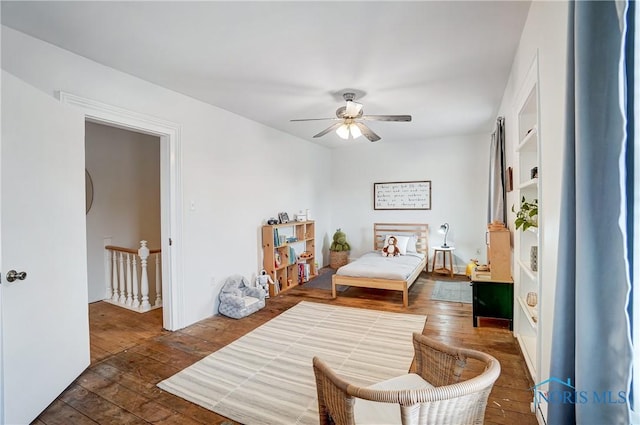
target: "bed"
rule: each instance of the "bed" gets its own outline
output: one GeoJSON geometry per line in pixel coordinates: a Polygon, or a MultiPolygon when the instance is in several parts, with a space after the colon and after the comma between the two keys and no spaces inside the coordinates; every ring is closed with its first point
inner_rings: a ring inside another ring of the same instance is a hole
{"type": "Polygon", "coordinates": [[[426,271],[428,262],[428,224],[390,223],[374,223],[374,251],[369,252],[352,262],[338,269],[332,278],[332,297],[337,298],[336,286],[340,285],[382,289],[402,291],[404,308],[408,306],[408,289],[416,280],[422,271],[426,271]],[[390,235],[401,237],[415,237],[415,252],[407,252],[403,255],[392,257],[384,257],[381,252],[386,239],[390,235]]]}

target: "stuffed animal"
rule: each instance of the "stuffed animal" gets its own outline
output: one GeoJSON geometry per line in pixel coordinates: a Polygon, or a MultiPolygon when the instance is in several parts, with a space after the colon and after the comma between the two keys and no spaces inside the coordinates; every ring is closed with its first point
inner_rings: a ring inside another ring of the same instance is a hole
{"type": "Polygon", "coordinates": [[[382,255],[385,257],[391,256],[391,257],[400,255],[400,251],[397,245],[397,239],[393,236],[392,236],[388,238],[388,245],[384,246],[382,251],[382,255]]]}
{"type": "Polygon", "coordinates": [[[329,251],[335,251],[339,252],[344,251],[350,251],[350,246],[346,239],[346,235],[340,228],[336,230],[333,236],[333,241],[329,251]]]}

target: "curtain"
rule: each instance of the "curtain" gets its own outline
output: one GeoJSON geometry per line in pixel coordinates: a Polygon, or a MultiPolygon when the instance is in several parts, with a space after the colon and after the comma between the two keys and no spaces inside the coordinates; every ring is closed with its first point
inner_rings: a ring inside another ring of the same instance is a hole
{"type": "MultiPolygon", "coordinates": [[[[636,222],[640,223],[637,209],[640,205],[640,193],[636,182],[640,182],[638,170],[635,166],[636,162],[638,141],[636,122],[639,110],[637,104],[639,99],[636,95],[640,90],[636,76],[636,62],[638,58],[635,53],[636,41],[636,19],[638,11],[634,2],[629,2],[627,14],[627,31],[625,39],[625,49],[627,97],[626,111],[627,119],[626,132],[627,136],[625,166],[627,173],[626,182],[627,212],[627,245],[630,280],[632,284],[629,300],[628,313],[631,325],[630,331],[634,347],[635,358],[640,360],[640,334],[637,327],[640,323],[640,316],[637,311],[640,306],[638,294],[638,275],[637,271],[640,267],[637,249],[640,243],[640,236],[636,222]]],[[[637,390],[640,386],[640,364],[633,364],[632,379],[628,400],[631,409],[635,414],[635,419],[632,413],[632,423],[640,423],[640,413],[637,390]]]]}
{"type": "Polygon", "coordinates": [[[489,181],[488,208],[488,223],[495,221],[499,221],[506,224],[507,212],[505,207],[506,203],[506,180],[505,157],[505,138],[504,117],[498,117],[495,130],[491,136],[490,158],[489,181]]]}
{"type": "Polygon", "coordinates": [[[616,2],[590,2],[577,1],[569,3],[569,16],[565,164],[563,169],[557,279],[552,340],[550,394],[567,390],[560,381],[570,379],[578,393],[588,397],[584,402],[550,402],[548,406],[548,424],[630,424],[629,405],[619,401],[619,391],[628,392],[632,357],[627,310],[627,297],[629,293],[628,266],[626,259],[626,212],[624,160],[626,139],[624,105],[624,21],[619,18],[616,2]],[[598,402],[593,395],[612,392],[614,402],[598,402]]]}

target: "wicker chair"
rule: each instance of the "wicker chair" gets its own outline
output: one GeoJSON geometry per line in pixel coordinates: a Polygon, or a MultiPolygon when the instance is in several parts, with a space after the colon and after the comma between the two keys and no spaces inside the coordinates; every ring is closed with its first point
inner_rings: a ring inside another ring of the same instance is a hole
{"type": "Polygon", "coordinates": [[[487,354],[474,350],[452,347],[414,332],[413,339],[415,353],[414,364],[415,373],[411,373],[367,387],[358,387],[347,382],[330,369],[327,364],[317,357],[312,358],[316,379],[320,425],[387,424],[482,424],[489,394],[494,383],[500,375],[500,364],[495,358],[487,354]],[[467,364],[467,358],[480,360],[484,366],[484,370],[472,378],[460,381],[462,373],[467,364]]]}

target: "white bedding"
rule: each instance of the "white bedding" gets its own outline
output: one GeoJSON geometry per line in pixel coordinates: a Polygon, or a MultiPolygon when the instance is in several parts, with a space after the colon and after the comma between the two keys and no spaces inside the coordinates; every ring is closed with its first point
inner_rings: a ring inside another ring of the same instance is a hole
{"type": "Polygon", "coordinates": [[[383,257],[380,251],[372,251],[363,255],[354,261],[346,265],[339,268],[336,273],[338,275],[356,277],[374,278],[400,280],[406,280],[415,270],[420,264],[424,258],[424,254],[407,252],[407,254],[393,257],[383,257]]]}

